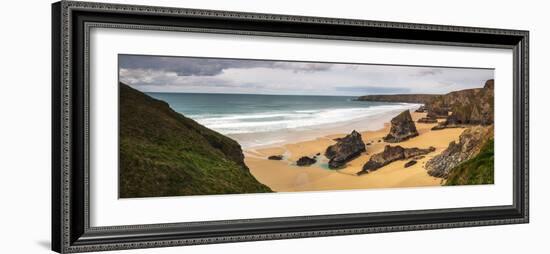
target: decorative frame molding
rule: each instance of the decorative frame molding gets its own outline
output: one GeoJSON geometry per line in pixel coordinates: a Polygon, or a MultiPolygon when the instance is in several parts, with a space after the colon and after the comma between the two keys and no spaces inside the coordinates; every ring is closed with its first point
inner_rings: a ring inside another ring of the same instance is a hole
{"type": "Polygon", "coordinates": [[[357,234],[524,223],[529,222],[529,90],[529,31],[374,21],[235,12],[82,2],[62,1],[52,4],[52,250],[62,253],[67,253],[201,244],[357,234]],[[105,227],[90,227],[89,222],[88,116],[89,30],[95,27],[152,30],[240,34],[248,35],[366,41],[514,49],[514,201],[512,206],[477,207],[389,212],[237,220],[105,227]]]}

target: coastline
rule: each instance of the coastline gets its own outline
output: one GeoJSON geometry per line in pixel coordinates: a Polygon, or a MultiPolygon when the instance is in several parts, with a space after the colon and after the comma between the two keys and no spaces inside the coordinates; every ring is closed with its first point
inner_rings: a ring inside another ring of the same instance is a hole
{"type": "MultiPolygon", "coordinates": [[[[320,137],[338,136],[341,134],[354,130],[376,130],[383,129],[386,124],[394,117],[405,110],[413,111],[422,105],[413,103],[396,103],[393,105],[385,105],[391,107],[381,111],[379,106],[376,110],[365,116],[343,121],[339,121],[332,123],[321,124],[309,126],[305,128],[283,129],[278,131],[274,131],[257,133],[227,134],[226,136],[238,141],[243,150],[257,150],[309,141],[318,139],[320,137]]],[[[343,118],[347,117],[345,114],[343,118]]]]}
{"type": "MultiPolygon", "coordinates": [[[[389,132],[389,120],[383,124],[383,128],[373,131],[359,131],[365,144],[373,143],[367,147],[367,151],[348,163],[345,168],[338,170],[331,170],[326,167],[328,160],[322,155],[327,147],[335,143],[333,139],[343,137],[352,131],[353,127],[349,127],[347,131],[340,134],[324,135],[316,133],[317,138],[292,143],[272,145],[259,148],[244,148],[245,162],[254,177],[260,182],[268,186],[273,190],[279,192],[339,190],[410,187],[440,186],[442,182],[441,178],[429,176],[423,166],[431,158],[441,153],[451,141],[457,141],[464,128],[454,128],[432,131],[431,128],[437,124],[416,123],[418,119],[426,116],[426,113],[412,112],[411,113],[419,134],[418,136],[402,142],[390,144],[394,146],[399,145],[406,148],[416,147],[421,148],[436,147],[435,152],[429,153],[416,164],[407,168],[403,167],[407,161],[396,161],[366,175],[357,176],[356,174],[369,159],[371,155],[381,152],[388,143],[384,142],[382,138],[389,132]],[[319,161],[311,166],[299,167],[294,164],[301,156],[313,156],[318,153],[322,154],[319,161]],[[284,159],[279,161],[266,159],[272,155],[284,155],[284,159]]],[[[391,115],[388,119],[390,119],[395,115],[391,115]]]]}

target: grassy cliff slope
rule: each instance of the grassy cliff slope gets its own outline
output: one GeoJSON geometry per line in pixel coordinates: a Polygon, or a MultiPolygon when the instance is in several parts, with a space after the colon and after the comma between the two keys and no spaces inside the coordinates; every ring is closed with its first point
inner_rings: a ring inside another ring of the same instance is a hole
{"type": "Polygon", "coordinates": [[[120,82],[119,99],[119,194],[120,198],[218,194],[253,193],[272,192],[268,187],[260,183],[253,177],[244,163],[244,157],[239,144],[233,140],[207,128],[184,116],[172,110],[167,103],[150,97],[120,82]]]}
{"type": "Polygon", "coordinates": [[[486,142],[486,143],[475,157],[460,164],[451,171],[446,181],[445,185],[465,185],[488,184],[494,184],[494,143],[493,138],[486,142]]]}

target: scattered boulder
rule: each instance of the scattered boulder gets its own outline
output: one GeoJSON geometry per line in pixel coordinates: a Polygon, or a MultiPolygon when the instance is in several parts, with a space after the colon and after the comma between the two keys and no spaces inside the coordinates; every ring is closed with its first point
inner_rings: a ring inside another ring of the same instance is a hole
{"type": "Polygon", "coordinates": [[[408,161],[410,162],[405,163],[404,167],[407,168],[412,166],[416,164],[417,162],[417,161],[413,159],[414,160],[408,161]]]}
{"type": "Polygon", "coordinates": [[[376,170],[390,163],[395,161],[407,159],[418,156],[423,155],[435,151],[435,147],[430,147],[426,149],[414,148],[404,148],[400,146],[393,146],[387,145],[384,149],[384,151],[380,153],[372,155],[367,163],[363,167],[361,171],[356,174],[361,175],[367,173],[367,172],[376,170]]]}
{"type": "Polygon", "coordinates": [[[391,128],[389,133],[385,138],[384,136],[384,141],[391,143],[395,143],[400,142],[419,135],[413,120],[409,111],[410,110],[405,110],[391,120],[391,128]]]}
{"type": "Polygon", "coordinates": [[[320,156],[322,154],[320,153],[316,153],[316,156],[320,156]]]}
{"type": "Polygon", "coordinates": [[[283,159],[283,155],[271,155],[273,156],[269,156],[268,159],[269,160],[281,160],[283,159]]]}
{"type": "Polygon", "coordinates": [[[335,139],[337,143],[328,147],[325,152],[325,156],[329,159],[329,168],[334,169],[340,168],[344,166],[349,161],[355,158],[361,154],[361,153],[366,151],[365,145],[360,134],[357,131],[353,130],[351,134],[348,135],[343,138],[335,139]]]}
{"type": "Polygon", "coordinates": [[[428,170],[428,174],[435,177],[447,178],[451,170],[463,162],[470,159],[479,153],[480,150],[488,139],[493,136],[493,131],[491,127],[476,126],[467,129],[460,135],[458,143],[454,141],[450,142],[449,146],[440,154],[429,160],[426,164],[426,169],[428,170]]]}
{"type": "Polygon", "coordinates": [[[307,156],[302,156],[304,157],[298,158],[300,159],[296,162],[297,166],[308,166],[313,164],[316,163],[316,159],[315,158],[311,158],[307,156]]]}
{"type": "Polygon", "coordinates": [[[426,123],[430,124],[434,123],[438,123],[437,118],[425,117],[421,118],[416,122],[421,123],[426,123]]]}

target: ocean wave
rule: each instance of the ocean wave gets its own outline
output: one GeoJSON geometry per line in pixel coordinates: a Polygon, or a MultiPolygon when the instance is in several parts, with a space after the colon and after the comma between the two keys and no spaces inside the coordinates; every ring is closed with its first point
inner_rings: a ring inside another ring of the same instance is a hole
{"type": "Polygon", "coordinates": [[[369,117],[377,116],[389,113],[395,111],[413,108],[413,104],[393,104],[391,105],[380,105],[368,107],[356,108],[344,108],[313,110],[302,110],[270,112],[261,112],[246,114],[216,115],[203,115],[192,118],[209,128],[213,129],[223,134],[238,134],[280,131],[285,129],[292,130],[312,129],[319,128],[328,125],[340,124],[361,119],[368,120],[369,117]]]}

